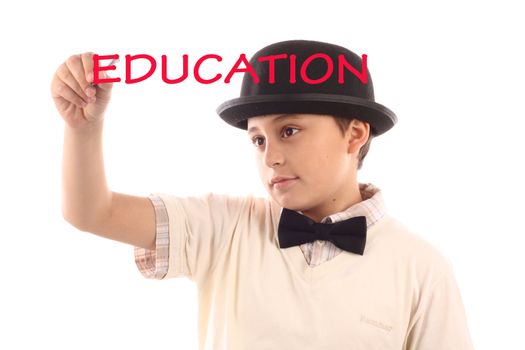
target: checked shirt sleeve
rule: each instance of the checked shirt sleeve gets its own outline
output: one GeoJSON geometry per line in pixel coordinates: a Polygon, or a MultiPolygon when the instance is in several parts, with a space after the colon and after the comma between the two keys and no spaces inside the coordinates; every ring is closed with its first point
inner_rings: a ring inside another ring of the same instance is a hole
{"type": "Polygon", "coordinates": [[[139,270],[144,277],[154,279],[163,279],[166,275],[168,270],[169,254],[169,233],[168,216],[165,204],[159,196],[155,194],[152,194],[148,196],[155,209],[156,233],[156,250],[151,250],[139,247],[134,247],[135,262],[139,270]]]}

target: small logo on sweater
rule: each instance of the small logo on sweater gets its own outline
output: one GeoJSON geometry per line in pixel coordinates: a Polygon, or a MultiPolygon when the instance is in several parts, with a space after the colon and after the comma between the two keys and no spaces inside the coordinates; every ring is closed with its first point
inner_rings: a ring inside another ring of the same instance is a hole
{"type": "Polygon", "coordinates": [[[389,332],[394,328],[379,321],[374,320],[364,315],[361,315],[360,320],[362,322],[367,323],[376,327],[380,328],[389,332]]]}

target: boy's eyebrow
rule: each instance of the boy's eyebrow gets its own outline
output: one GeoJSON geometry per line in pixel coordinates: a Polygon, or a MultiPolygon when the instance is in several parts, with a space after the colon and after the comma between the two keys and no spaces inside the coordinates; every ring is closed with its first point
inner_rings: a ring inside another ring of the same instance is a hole
{"type": "MultiPolygon", "coordinates": [[[[275,123],[283,119],[289,119],[287,118],[294,119],[299,119],[302,117],[296,114],[282,114],[277,117],[274,118],[271,122],[271,123],[275,123]]],[[[256,131],[260,130],[256,127],[255,126],[251,127],[250,127],[247,132],[249,134],[255,131],[256,131]]]]}

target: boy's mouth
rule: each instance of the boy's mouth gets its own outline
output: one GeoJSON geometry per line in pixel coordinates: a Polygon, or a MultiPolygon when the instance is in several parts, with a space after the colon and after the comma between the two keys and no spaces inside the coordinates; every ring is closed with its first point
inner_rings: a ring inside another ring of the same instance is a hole
{"type": "Polygon", "coordinates": [[[273,185],[276,183],[277,183],[289,180],[295,179],[298,177],[284,176],[276,176],[271,179],[270,184],[273,185]]]}
{"type": "Polygon", "coordinates": [[[276,176],[278,177],[273,177],[270,182],[270,184],[273,188],[278,189],[282,189],[287,187],[294,183],[298,178],[296,177],[292,177],[276,176]]]}

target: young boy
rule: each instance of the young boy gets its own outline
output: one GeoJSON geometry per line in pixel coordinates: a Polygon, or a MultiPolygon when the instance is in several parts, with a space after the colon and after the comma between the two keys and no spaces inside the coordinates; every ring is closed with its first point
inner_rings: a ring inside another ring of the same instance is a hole
{"type": "Polygon", "coordinates": [[[436,249],[387,213],[380,190],[374,184],[357,183],[357,175],[372,139],[389,130],[397,121],[395,113],[375,102],[370,74],[361,58],[345,48],[322,42],[295,40],[269,45],[255,54],[244,77],[240,97],[222,104],[218,109],[220,117],[233,126],[246,130],[254,145],[260,177],[270,196],[265,198],[211,194],[183,198],[158,192],[142,198],[108,191],[104,177],[101,140],[104,112],[110,97],[111,83],[92,87],[92,54],[73,56],[57,70],[52,86],[52,93],[58,109],[66,121],[64,150],[63,211],[65,219],[79,229],[134,245],[137,266],[146,277],[160,279],[185,276],[197,284],[199,292],[199,349],[352,349],[463,350],[472,348],[462,302],[449,261],[436,249]]]}

